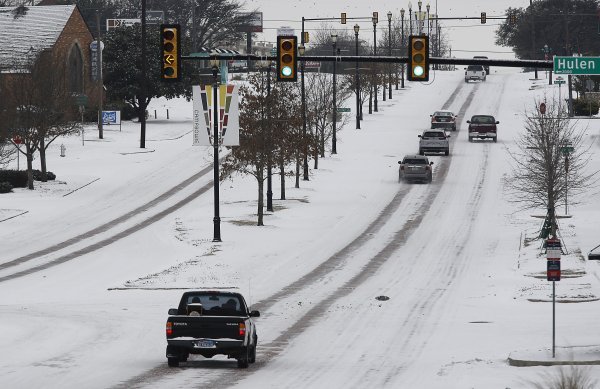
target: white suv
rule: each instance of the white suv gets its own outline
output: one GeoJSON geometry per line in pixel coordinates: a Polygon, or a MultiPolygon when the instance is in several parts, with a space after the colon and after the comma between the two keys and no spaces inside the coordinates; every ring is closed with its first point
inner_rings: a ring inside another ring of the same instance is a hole
{"type": "Polygon", "coordinates": [[[466,68],[465,75],[465,82],[474,81],[476,80],[481,81],[486,81],[486,72],[483,66],[481,65],[470,65],[466,68]]]}
{"type": "Polygon", "coordinates": [[[443,130],[432,129],[430,130],[425,130],[422,134],[417,136],[420,138],[419,143],[419,154],[424,156],[426,152],[443,152],[446,156],[449,155],[449,139],[450,135],[443,130]]]}

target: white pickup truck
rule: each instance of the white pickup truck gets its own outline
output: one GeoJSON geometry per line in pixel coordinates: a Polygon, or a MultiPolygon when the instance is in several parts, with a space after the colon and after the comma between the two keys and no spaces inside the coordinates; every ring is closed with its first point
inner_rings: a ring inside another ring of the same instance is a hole
{"type": "Polygon", "coordinates": [[[466,68],[465,75],[465,82],[474,81],[476,80],[481,81],[486,81],[486,72],[483,66],[481,65],[470,65],[466,68]]]}

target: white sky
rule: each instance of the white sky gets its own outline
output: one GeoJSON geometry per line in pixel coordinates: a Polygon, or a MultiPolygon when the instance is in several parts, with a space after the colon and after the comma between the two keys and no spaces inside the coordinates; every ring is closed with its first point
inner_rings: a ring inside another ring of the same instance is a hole
{"type": "MultiPolygon", "coordinates": [[[[540,381],[559,372],[558,368],[508,366],[507,357],[547,361],[552,340],[551,285],[545,279],[546,261],[537,241],[526,243],[540,229],[543,210],[518,211],[505,194],[503,180],[510,170],[508,154],[522,129],[524,108],[531,106],[533,97],[554,97],[559,87],[528,80],[532,75],[493,69],[486,83],[463,83],[463,72],[432,72],[431,84],[410,83],[386,102],[379,100],[379,113],[365,116],[361,130],[355,130],[352,114],[338,134],[338,155],[321,158],[318,169],[296,189],[291,178],[286,181],[287,200],[279,201],[279,180],[274,180],[275,212],[266,214],[264,227],[256,227],[256,185],[252,178],[235,177],[220,184],[221,243],[213,242],[213,191],[193,195],[212,179],[211,168],[187,186],[179,184],[210,165],[213,156],[209,147],[192,147],[191,102],[156,100],[150,106],[146,150],[139,149],[139,124],[125,121],[122,128],[106,127],[104,140],[88,125],[83,145],[80,135],[58,140],[50,146],[48,168],[57,174],[57,181],[0,195],[0,278],[59,260],[63,263],[0,284],[0,388],[108,388],[112,387],[175,388],[195,386],[261,388],[528,388],[527,380],[540,381]],[[266,307],[258,321],[258,363],[242,373],[231,360],[194,358],[177,370],[166,368],[164,326],[168,308],[176,306],[184,288],[238,288],[255,307],[266,307]],[[417,150],[418,134],[429,125],[429,113],[441,108],[455,90],[455,99],[446,107],[457,112],[470,95],[473,102],[459,118],[459,130],[452,133],[451,156],[432,156],[434,176],[432,185],[398,183],[398,159],[417,150]],[[494,114],[499,121],[499,143],[467,142],[465,121],[473,114],[494,114]],[[142,209],[90,237],[9,268],[8,262],[80,235],[146,204],[142,209]],[[193,201],[133,234],[126,231],[191,195],[193,201]],[[108,240],[113,243],[71,258],[71,253],[108,240]],[[301,288],[285,288],[302,276],[309,281],[301,288]],[[374,299],[382,294],[391,298],[383,303],[374,299]],[[159,196],[178,185],[171,197],[159,196]],[[66,157],[60,157],[60,144],[66,145],[66,157]],[[309,275],[320,267],[320,277],[309,275]],[[348,246],[358,236],[361,242],[348,246]]],[[[571,219],[561,219],[561,235],[569,253],[562,258],[563,279],[556,285],[558,298],[578,304],[557,304],[557,357],[600,359],[599,265],[581,259],[598,242],[598,192],[592,189],[579,205],[569,205],[571,219]]],[[[578,125],[588,127],[584,142],[591,147],[591,169],[599,169],[600,121],[581,119],[578,125]]],[[[600,380],[600,366],[591,366],[588,374],[600,380]]]]}
{"type": "MultiPolygon", "coordinates": [[[[479,20],[445,20],[442,25],[445,32],[450,38],[453,55],[459,58],[469,58],[475,55],[485,55],[491,58],[515,58],[510,48],[495,46],[495,30],[502,21],[488,18],[493,17],[505,17],[505,10],[509,7],[526,7],[530,4],[528,0],[495,0],[491,1],[471,0],[438,0],[437,5],[439,17],[479,17],[481,12],[486,12],[488,19],[487,23],[482,25],[479,20]]],[[[317,18],[340,17],[341,12],[346,12],[348,18],[355,17],[370,17],[375,10],[379,13],[379,21],[378,28],[387,28],[387,12],[392,11],[394,18],[399,17],[401,8],[406,9],[405,18],[408,19],[408,1],[359,1],[355,0],[340,2],[328,0],[319,1],[246,0],[246,9],[257,9],[263,12],[264,26],[264,33],[259,39],[274,42],[277,28],[283,26],[290,26],[296,29],[296,34],[300,35],[302,17],[308,18],[317,18]]],[[[349,21],[345,26],[338,23],[331,23],[340,28],[345,28],[352,32],[353,25],[357,23],[361,26],[361,38],[372,42],[372,22],[368,20],[360,21],[349,21]],[[363,31],[368,33],[364,36],[363,31]]],[[[310,32],[310,28],[318,28],[322,22],[305,22],[305,29],[310,32]]],[[[430,12],[435,14],[436,0],[430,0],[430,12]]],[[[413,12],[418,10],[418,1],[412,1],[413,12]]],[[[423,1],[421,10],[425,11],[427,1],[423,1]]]]}

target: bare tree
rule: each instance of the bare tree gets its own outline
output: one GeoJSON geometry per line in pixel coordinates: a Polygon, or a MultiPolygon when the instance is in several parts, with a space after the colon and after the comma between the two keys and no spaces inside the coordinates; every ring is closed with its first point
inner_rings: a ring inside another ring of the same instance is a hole
{"type": "Polygon", "coordinates": [[[12,143],[15,136],[19,137],[24,146],[18,150],[26,156],[28,175],[28,188],[33,190],[33,164],[34,154],[39,150],[42,170],[42,179],[46,178],[46,163],[45,152],[48,146],[59,136],[69,134],[79,130],[79,125],[76,121],[77,113],[70,93],[67,86],[64,62],[56,59],[49,50],[31,54],[21,69],[13,73],[8,77],[3,77],[0,88],[6,106],[5,117],[8,134],[12,143]]]}
{"type": "Polygon", "coordinates": [[[299,111],[298,85],[274,85],[268,94],[268,86],[265,74],[252,74],[248,80],[248,85],[241,87],[240,112],[240,146],[234,147],[223,163],[222,174],[227,176],[235,172],[245,175],[252,175],[256,179],[258,192],[257,204],[258,226],[263,226],[264,206],[264,183],[268,166],[281,166],[283,180],[286,165],[302,150],[302,142],[296,142],[301,124],[295,114],[299,111]]]}
{"type": "Polygon", "coordinates": [[[533,108],[525,112],[525,130],[517,140],[517,150],[509,151],[513,164],[512,174],[506,181],[507,187],[513,196],[511,200],[521,204],[523,209],[538,208],[542,207],[548,211],[547,220],[550,225],[549,235],[556,236],[557,225],[555,211],[558,204],[569,200],[574,203],[572,199],[587,190],[593,182],[598,172],[587,172],[590,145],[585,145],[583,141],[584,129],[577,129],[575,123],[570,122],[564,105],[555,100],[543,103],[535,98],[533,108]]]}

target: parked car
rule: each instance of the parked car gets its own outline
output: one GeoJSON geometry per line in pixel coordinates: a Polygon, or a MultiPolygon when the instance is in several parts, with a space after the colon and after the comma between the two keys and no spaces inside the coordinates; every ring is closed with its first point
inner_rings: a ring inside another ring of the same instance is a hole
{"type": "Polygon", "coordinates": [[[443,130],[433,129],[431,130],[425,130],[422,134],[417,136],[420,138],[419,143],[419,154],[424,156],[426,152],[435,152],[439,153],[443,152],[445,155],[449,155],[449,139],[450,135],[443,130]]]}
{"type": "Polygon", "coordinates": [[[418,155],[406,155],[402,161],[398,161],[399,165],[399,181],[423,181],[428,183],[432,182],[432,168],[433,162],[430,162],[426,156],[418,155]]]}
{"type": "Polygon", "coordinates": [[[168,312],[169,316],[166,323],[166,334],[167,342],[166,355],[169,367],[177,367],[179,363],[187,361],[189,354],[200,354],[208,359],[220,353],[237,360],[238,367],[245,368],[256,360],[257,334],[253,318],[261,316],[257,310],[250,311],[242,295],[231,291],[208,291],[187,291],[182,295],[178,308],[171,308],[168,312]]]}
{"type": "Polygon", "coordinates": [[[466,122],[469,124],[468,131],[468,139],[471,143],[475,138],[482,139],[491,139],[495,142],[497,142],[497,125],[499,122],[493,116],[489,115],[474,115],[471,119],[466,122]]]}
{"type": "MultiPolygon", "coordinates": [[[[489,65],[483,65],[483,66],[485,70],[487,75],[491,74],[490,73],[490,69],[489,65]]],[[[472,58],[477,59],[488,59],[488,57],[486,56],[475,56],[472,58]]]]}
{"type": "Polygon", "coordinates": [[[451,111],[436,111],[431,115],[431,129],[439,128],[443,128],[450,129],[455,132],[456,128],[456,115],[451,111]]]}
{"type": "Polygon", "coordinates": [[[465,82],[474,81],[486,81],[486,72],[483,66],[481,65],[470,65],[466,68],[465,75],[465,82]]]}

